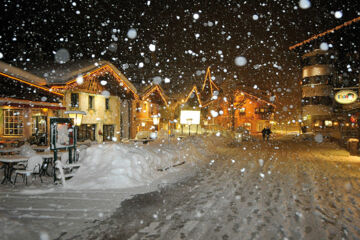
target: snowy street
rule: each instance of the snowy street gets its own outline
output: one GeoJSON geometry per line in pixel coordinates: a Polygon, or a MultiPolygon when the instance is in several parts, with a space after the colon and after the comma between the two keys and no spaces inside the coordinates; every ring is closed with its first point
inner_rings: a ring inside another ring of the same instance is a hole
{"type": "Polygon", "coordinates": [[[248,142],[235,147],[217,149],[218,154],[206,160],[197,175],[176,185],[169,185],[157,192],[140,195],[123,202],[121,207],[110,218],[83,234],[84,238],[97,239],[358,239],[360,235],[359,183],[360,158],[351,156],[344,150],[331,143],[317,144],[313,142],[275,141],[269,143],[260,141],[259,144],[248,142]]]}
{"type": "MultiPolygon", "coordinates": [[[[223,139],[208,139],[203,142],[195,138],[188,140],[195,146],[204,146],[196,152],[190,148],[189,152],[197,153],[197,161],[193,160],[160,177],[145,186],[119,189],[81,190],[54,188],[44,190],[36,184],[27,188],[20,187],[21,191],[15,190],[10,186],[2,186],[0,215],[5,239],[15,239],[26,236],[30,239],[38,239],[39,235],[46,239],[242,239],[358,239],[360,235],[360,210],[358,204],[360,197],[360,157],[350,156],[348,152],[329,142],[318,143],[306,140],[273,140],[266,142],[259,140],[233,144],[223,139]]],[[[155,148],[159,146],[155,144],[148,148],[155,148]]],[[[187,143],[183,146],[192,146],[187,143]]]]}

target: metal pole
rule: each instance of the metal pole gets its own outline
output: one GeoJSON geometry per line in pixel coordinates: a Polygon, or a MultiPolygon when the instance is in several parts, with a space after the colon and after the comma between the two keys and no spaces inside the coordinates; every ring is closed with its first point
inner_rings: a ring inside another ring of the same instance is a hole
{"type": "Polygon", "coordinates": [[[189,123],[189,137],[190,135],[190,129],[191,125],[189,123]]]}

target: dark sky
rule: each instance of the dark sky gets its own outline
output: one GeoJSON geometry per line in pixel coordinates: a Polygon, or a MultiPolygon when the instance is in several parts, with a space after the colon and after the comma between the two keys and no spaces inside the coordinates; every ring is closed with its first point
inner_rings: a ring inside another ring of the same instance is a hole
{"type": "Polygon", "coordinates": [[[297,84],[300,77],[300,67],[295,53],[289,51],[288,47],[294,44],[358,16],[360,12],[360,1],[341,0],[333,1],[311,1],[311,8],[301,9],[298,1],[281,0],[275,1],[240,1],[202,1],[138,1],[78,1],[45,0],[41,1],[21,1],[5,0],[3,4],[3,12],[1,16],[0,51],[1,60],[23,68],[32,69],[38,66],[54,64],[54,54],[61,48],[68,49],[71,61],[95,58],[108,60],[115,64],[130,80],[136,83],[147,82],[157,76],[170,79],[170,83],[164,84],[165,88],[171,88],[175,91],[181,90],[183,85],[203,80],[207,66],[211,67],[215,82],[219,83],[224,80],[230,80],[242,85],[252,88],[257,85],[260,91],[275,90],[281,101],[288,103],[286,99],[299,93],[297,84]],[[237,66],[234,59],[239,56],[244,56],[248,63],[244,66],[237,66]],[[136,29],[138,36],[134,39],[128,39],[127,34],[130,28],[136,29]],[[342,17],[337,19],[334,15],[334,11],[342,11],[342,17]],[[156,49],[153,53],[149,49],[150,44],[156,44],[156,49]],[[199,18],[195,19],[193,14],[198,14],[199,18]],[[144,67],[140,68],[139,64],[144,63],[144,67]]]}

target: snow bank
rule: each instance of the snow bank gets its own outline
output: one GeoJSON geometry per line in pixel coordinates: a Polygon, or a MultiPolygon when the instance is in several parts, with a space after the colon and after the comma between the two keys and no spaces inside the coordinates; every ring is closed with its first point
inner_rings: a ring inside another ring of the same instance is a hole
{"type": "Polygon", "coordinates": [[[190,137],[180,141],[174,140],[170,143],[165,140],[160,140],[147,145],[139,144],[105,144],[92,146],[86,149],[84,156],[80,160],[82,165],[73,178],[66,183],[65,188],[82,189],[106,189],[125,188],[146,185],[161,177],[165,173],[161,169],[168,169],[166,173],[178,171],[171,166],[184,162],[196,165],[196,163],[208,157],[211,153],[211,149],[216,149],[216,147],[226,143],[223,138],[215,137],[190,137]]]}

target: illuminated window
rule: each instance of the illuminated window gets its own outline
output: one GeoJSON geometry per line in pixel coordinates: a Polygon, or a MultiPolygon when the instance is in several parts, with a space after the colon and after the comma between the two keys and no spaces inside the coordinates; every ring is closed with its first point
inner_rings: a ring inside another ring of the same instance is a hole
{"type": "Polygon", "coordinates": [[[324,123],[326,127],[332,127],[333,126],[333,122],[329,120],[325,120],[324,123]]]}
{"type": "Polygon", "coordinates": [[[322,121],[318,120],[316,120],[314,124],[315,127],[322,127],[323,123],[322,125],[322,121]]]}
{"type": "Polygon", "coordinates": [[[248,130],[251,130],[251,123],[244,123],[244,127],[248,130]]]}
{"type": "Polygon", "coordinates": [[[137,102],[136,105],[136,112],[141,112],[141,109],[140,102],[137,102]]]}
{"type": "Polygon", "coordinates": [[[23,135],[23,110],[15,110],[12,109],[8,110],[4,110],[4,135],[13,136],[19,136],[23,135]]]}

